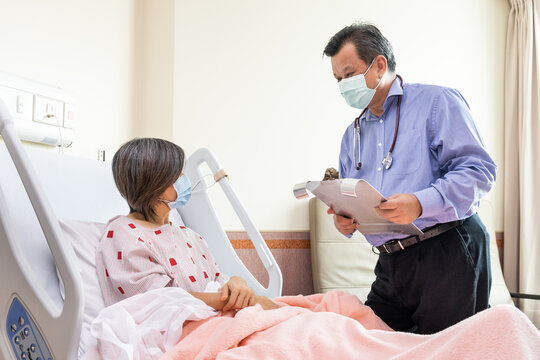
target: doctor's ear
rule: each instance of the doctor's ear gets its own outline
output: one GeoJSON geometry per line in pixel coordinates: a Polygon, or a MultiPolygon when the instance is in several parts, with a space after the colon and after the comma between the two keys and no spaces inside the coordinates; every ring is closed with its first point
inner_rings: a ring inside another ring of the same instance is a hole
{"type": "Polygon", "coordinates": [[[374,66],[377,73],[381,78],[387,71],[387,59],[382,55],[378,55],[375,59],[375,61],[374,66]]]}

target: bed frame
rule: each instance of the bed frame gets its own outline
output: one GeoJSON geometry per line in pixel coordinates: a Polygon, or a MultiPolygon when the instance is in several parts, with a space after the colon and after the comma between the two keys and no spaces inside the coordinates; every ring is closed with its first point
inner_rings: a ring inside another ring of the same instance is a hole
{"type": "MultiPolygon", "coordinates": [[[[84,299],[81,278],[75,263],[76,255],[64,238],[57,219],[72,219],[104,223],[117,214],[127,214],[129,208],[116,189],[108,163],[61,155],[54,152],[23,147],[13,130],[13,123],[4,103],[0,98],[0,133],[6,145],[0,143],[0,269],[0,308],[2,323],[0,327],[0,359],[21,359],[20,351],[35,346],[42,359],[76,359],[80,334],[84,299]],[[65,301],[61,299],[56,269],[62,278],[65,289],[65,301]]],[[[268,272],[269,282],[267,289],[257,281],[236,255],[216,214],[206,190],[194,193],[189,203],[180,210],[182,221],[205,238],[223,272],[244,277],[250,286],[259,294],[271,297],[281,296],[282,277],[279,267],[264,241],[239,201],[226,177],[221,177],[218,182],[238,215],[268,272]]],[[[200,164],[206,163],[215,174],[222,168],[214,157],[206,148],[195,152],[186,162],[185,172],[193,184],[203,180],[200,164]]]]}

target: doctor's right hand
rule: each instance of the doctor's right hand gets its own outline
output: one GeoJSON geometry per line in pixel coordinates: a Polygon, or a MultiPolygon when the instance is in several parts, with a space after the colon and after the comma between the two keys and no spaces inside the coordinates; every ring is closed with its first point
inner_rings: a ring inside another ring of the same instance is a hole
{"type": "Polygon", "coordinates": [[[327,211],[328,214],[333,214],[334,216],[334,223],[338,231],[344,235],[350,235],[356,230],[357,222],[353,219],[346,217],[341,216],[335,213],[335,211],[331,208],[330,207],[327,211]]]}

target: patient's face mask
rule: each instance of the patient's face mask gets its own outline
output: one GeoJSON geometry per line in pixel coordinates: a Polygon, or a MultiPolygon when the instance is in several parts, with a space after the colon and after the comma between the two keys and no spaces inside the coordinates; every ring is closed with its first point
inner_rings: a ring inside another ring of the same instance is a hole
{"type": "Polygon", "coordinates": [[[173,185],[173,186],[177,194],[177,197],[175,201],[170,201],[159,199],[159,200],[164,202],[168,204],[171,209],[178,208],[186,204],[190,199],[192,192],[191,183],[188,177],[184,174],[179,177],[177,181],[173,185]]]}
{"type": "Polygon", "coordinates": [[[374,58],[372,62],[368,68],[365,73],[350,77],[351,78],[342,79],[338,84],[341,93],[344,98],[348,104],[352,107],[359,109],[363,109],[367,107],[372,99],[381,81],[380,79],[375,89],[372,89],[367,86],[365,79],[365,75],[371,68],[375,60],[374,58]]]}

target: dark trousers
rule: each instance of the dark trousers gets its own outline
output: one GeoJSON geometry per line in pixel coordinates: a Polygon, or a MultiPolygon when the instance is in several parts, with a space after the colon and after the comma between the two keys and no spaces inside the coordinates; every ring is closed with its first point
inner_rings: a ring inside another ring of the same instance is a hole
{"type": "Polygon", "coordinates": [[[375,270],[376,279],[367,298],[366,305],[371,307],[378,316],[396,331],[406,331],[427,334],[438,332],[488,307],[488,301],[491,285],[491,275],[489,249],[489,235],[477,214],[466,219],[458,226],[434,237],[395,253],[380,255],[375,270]]]}

